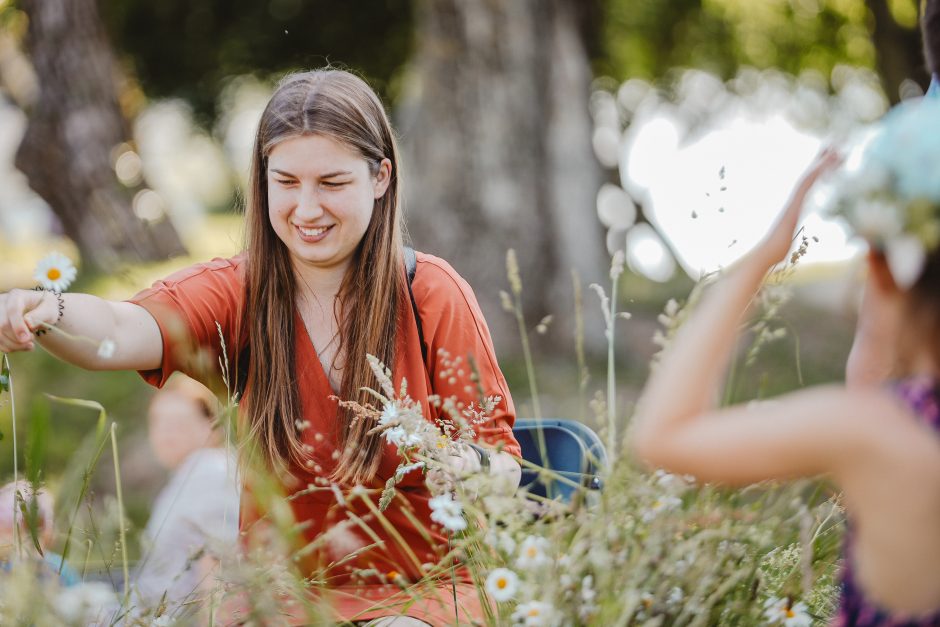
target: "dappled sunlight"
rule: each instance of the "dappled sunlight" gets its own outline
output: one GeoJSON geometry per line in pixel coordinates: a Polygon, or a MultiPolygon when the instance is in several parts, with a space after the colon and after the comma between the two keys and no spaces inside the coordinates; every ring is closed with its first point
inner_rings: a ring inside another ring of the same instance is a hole
{"type": "MultiPolygon", "coordinates": [[[[885,111],[885,99],[867,73],[840,67],[832,73],[836,94],[829,96],[815,74],[795,79],[774,71],[745,70],[727,84],[699,70],[686,71],[678,80],[672,97],[636,79],[623,84],[616,95],[598,93],[593,102],[594,120],[609,135],[621,118],[628,120],[622,133],[619,169],[622,187],[642,208],[644,219],[654,226],[683,270],[694,279],[732,264],[750,250],[767,233],[802,172],[825,145],[844,147],[858,142],[845,140],[885,111]]],[[[804,220],[805,234],[813,239],[802,265],[843,262],[858,254],[861,245],[850,241],[844,224],[827,215],[822,191],[811,200],[804,220]]],[[[648,237],[634,237],[635,246],[643,246],[643,251],[626,250],[628,259],[657,258],[648,237]]],[[[631,232],[602,213],[602,220],[609,228],[608,247],[620,241],[620,231],[631,232]]],[[[635,260],[630,264],[637,272],[653,277],[635,260]]],[[[604,199],[616,197],[615,190],[604,189],[604,199]]],[[[598,198],[598,212],[612,203],[598,198]]],[[[666,265],[659,261],[661,276],[668,280],[666,265]]]]}

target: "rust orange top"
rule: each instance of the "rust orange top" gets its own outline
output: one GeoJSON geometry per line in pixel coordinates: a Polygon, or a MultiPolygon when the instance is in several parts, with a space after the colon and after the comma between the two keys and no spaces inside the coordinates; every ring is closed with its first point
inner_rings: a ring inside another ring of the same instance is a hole
{"type": "MultiPolygon", "coordinates": [[[[336,594],[340,617],[362,619],[390,613],[367,610],[399,590],[388,579],[413,582],[422,577],[422,564],[437,563],[447,551],[447,538],[438,525],[430,520],[429,493],[420,472],[408,473],[398,487],[401,497],[394,499],[381,520],[363,500],[329,489],[303,489],[321,485],[334,468],[339,439],[337,402],[298,312],[295,307],[295,349],[296,379],[305,426],[302,439],[312,448],[308,468],[291,468],[299,483],[286,488],[296,520],[305,523],[304,536],[313,548],[304,569],[326,577],[336,594]],[[320,535],[332,529],[342,531],[326,541],[320,535]],[[344,559],[350,552],[367,546],[353,559],[344,559]]],[[[422,357],[414,314],[406,297],[401,310],[393,378],[396,389],[405,378],[409,397],[422,403],[425,416],[434,419],[436,410],[427,403],[430,395],[465,403],[478,400],[475,383],[471,384],[468,360],[475,362],[484,394],[502,397],[488,421],[476,427],[477,440],[518,456],[521,450],[512,433],[515,413],[507,385],[496,360],[489,331],[471,288],[444,260],[419,252],[412,287],[429,351],[427,368],[422,357]]],[[[163,362],[159,369],[140,373],[148,383],[160,387],[177,369],[206,383],[207,364],[217,364],[221,351],[220,329],[230,361],[246,341],[238,337],[244,301],[244,254],[228,259],[217,259],[179,271],[129,299],[148,310],[158,323],[163,339],[163,362]]],[[[386,443],[376,481],[380,488],[402,462],[395,446],[386,443]]],[[[447,607],[438,608],[453,620],[453,595],[448,582],[446,593],[439,595],[447,607]]],[[[433,619],[437,610],[406,613],[433,619]]],[[[378,492],[373,492],[372,503],[378,502],[378,492]]]]}

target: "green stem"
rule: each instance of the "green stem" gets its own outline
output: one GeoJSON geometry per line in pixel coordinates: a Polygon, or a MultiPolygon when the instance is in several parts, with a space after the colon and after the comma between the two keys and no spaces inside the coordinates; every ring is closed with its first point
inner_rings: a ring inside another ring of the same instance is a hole
{"type": "Polygon", "coordinates": [[[543,419],[541,411],[534,366],[534,361],[532,357],[525,321],[523,316],[521,299],[519,293],[514,293],[515,314],[519,328],[528,379],[533,407],[534,417],[538,419],[543,419]]]}
{"type": "Polygon", "coordinates": [[[587,406],[586,395],[588,376],[584,346],[584,324],[582,291],[580,278],[576,271],[572,269],[572,277],[575,306],[575,346],[578,368],[579,412],[579,422],[586,425],[585,412],[587,406]]]}
{"type": "Polygon", "coordinates": [[[608,429],[608,443],[607,447],[611,460],[611,467],[616,460],[618,451],[616,444],[616,390],[614,349],[615,335],[618,274],[612,278],[611,296],[609,303],[609,325],[607,331],[608,346],[607,399],[608,429]]]}
{"type": "MultiPolygon", "coordinates": [[[[8,355],[3,353],[3,364],[6,368],[0,368],[0,370],[6,370],[8,377],[11,410],[12,432],[13,460],[13,476],[14,486],[18,486],[18,460],[17,437],[17,426],[15,406],[14,385],[12,370],[9,360],[8,355]]],[[[13,520],[14,542],[15,550],[13,554],[19,558],[22,554],[22,541],[17,517],[19,508],[16,497],[13,500],[13,520]]]]}
{"type": "Polygon", "coordinates": [[[112,423],[110,433],[112,448],[118,506],[119,535],[121,548],[123,574],[124,598],[123,605],[127,608],[129,601],[129,573],[124,518],[124,509],[120,468],[118,450],[116,439],[116,423],[112,423]]]}

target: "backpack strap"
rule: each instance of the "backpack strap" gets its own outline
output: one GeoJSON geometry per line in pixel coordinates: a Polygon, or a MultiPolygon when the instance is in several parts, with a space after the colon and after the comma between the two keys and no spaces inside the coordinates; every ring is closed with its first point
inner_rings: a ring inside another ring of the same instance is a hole
{"type": "Polygon", "coordinates": [[[407,278],[407,286],[417,328],[422,357],[426,370],[428,365],[428,348],[425,342],[421,317],[413,294],[412,285],[416,273],[417,265],[416,253],[413,248],[406,246],[404,249],[404,255],[407,278]]]}
{"type": "MultiPolygon", "coordinates": [[[[421,319],[412,289],[412,284],[416,273],[417,265],[416,253],[414,249],[406,246],[404,250],[404,257],[407,279],[408,292],[417,328],[422,357],[426,369],[428,362],[428,348],[425,342],[421,319]]],[[[236,398],[241,399],[247,385],[248,371],[250,364],[250,347],[246,346],[238,354],[235,366],[236,370],[236,398]]]]}
{"type": "Polygon", "coordinates": [[[248,371],[250,364],[250,345],[247,345],[238,353],[235,365],[236,371],[236,377],[235,398],[240,401],[247,385],[248,371]]]}

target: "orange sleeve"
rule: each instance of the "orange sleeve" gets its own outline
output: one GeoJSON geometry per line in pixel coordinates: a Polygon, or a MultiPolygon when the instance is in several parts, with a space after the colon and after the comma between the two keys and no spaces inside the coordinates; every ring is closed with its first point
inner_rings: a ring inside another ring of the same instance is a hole
{"type": "Polygon", "coordinates": [[[153,370],[139,372],[150,385],[162,387],[173,372],[180,371],[216,390],[221,383],[219,367],[222,337],[225,341],[227,354],[231,364],[240,343],[238,339],[239,317],[242,310],[244,278],[243,255],[229,259],[215,259],[210,262],[195,265],[170,275],[137,294],[128,301],[142,306],[153,316],[161,332],[163,347],[161,367],[153,370]]]}
{"type": "Polygon", "coordinates": [[[477,383],[471,380],[471,363],[475,364],[480,378],[478,382],[485,396],[499,396],[500,400],[487,420],[475,427],[477,440],[495,447],[500,446],[508,453],[519,456],[522,452],[512,432],[515,416],[515,411],[507,384],[497,362],[490,334],[477,301],[468,283],[445,261],[434,256],[417,253],[418,264],[412,288],[421,319],[424,338],[428,346],[428,371],[433,393],[443,399],[453,399],[464,406],[479,399],[477,383]]]}

